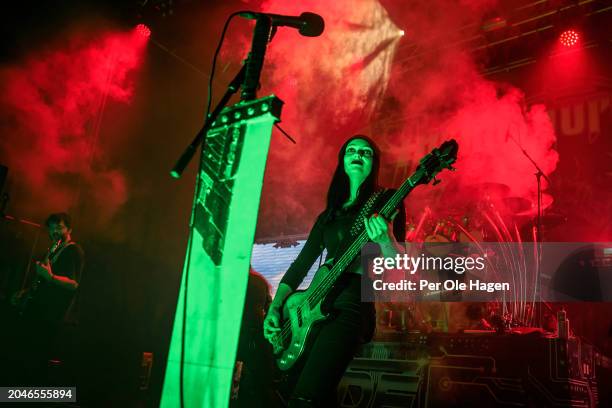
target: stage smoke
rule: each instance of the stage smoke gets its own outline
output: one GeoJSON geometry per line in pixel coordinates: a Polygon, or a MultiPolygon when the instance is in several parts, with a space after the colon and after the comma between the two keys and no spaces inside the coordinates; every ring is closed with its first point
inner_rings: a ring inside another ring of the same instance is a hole
{"type": "Polygon", "coordinates": [[[41,219],[51,211],[70,211],[74,215],[88,218],[91,224],[103,225],[116,213],[127,199],[128,189],[125,176],[120,169],[113,167],[109,161],[110,152],[105,151],[103,121],[105,107],[112,102],[129,103],[133,93],[133,73],[140,66],[146,40],[134,31],[129,33],[109,33],[92,38],[85,38],[75,33],[61,43],[69,44],[36,51],[25,60],[3,69],[0,74],[3,91],[1,102],[7,119],[0,124],[3,136],[0,140],[0,162],[5,162],[11,168],[14,188],[11,210],[23,217],[41,219]],[[79,208],[87,208],[87,214],[78,214],[79,208]]]}
{"type": "MultiPolygon", "coordinates": [[[[421,187],[406,201],[413,217],[417,218],[423,207],[464,209],[474,203],[474,191],[486,189],[491,183],[506,186],[510,197],[519,197],[535,204],[535,169],[519,149],[524,148],[548,175],[555,169],[557,154],[554,150],[555,135],[544,105],[528,106],[522,91],[508,84],[495,82],[482,76],[465,39],[478,33],[482,19],[497,2],[487,0],[454,1],[440,0],[411,2],[410,7],[395,1],[326,2],[307,1],[296,4],[272,0],[261,3],[260,11],[292,15],[307,11],[319,14],[326,20],[326,31],[322,36],[311,39],[301,38],[290,30],[279,30],[270,45],[262,77],[263,87],[259,94],[276,93],[285,103],[282,118],[284,126],[299,142],[294,146],[278,133],[273,139],[264,188],[258,236],[307,232],[316,214],[323,209],[326,189],[335,164],[337,150],[345,139],[356,133],[368,134],[382,146],[384,153],[383,183],[394,188],[416,167],[420,158],[446,139],[453,137],[460,142],[460,156],[456,165],[458,172],[440,175],[446,182],[435,188],[421,187]],[[465,27],[471,24],[473,32],[466,32],[465,27]]],[[[248,50],[249,31],[245,31],[241,47],[226,47],[236,60],[248,50]]],[[[552,203],[552,197],[547,196],[546,204],[552,203]]]]}

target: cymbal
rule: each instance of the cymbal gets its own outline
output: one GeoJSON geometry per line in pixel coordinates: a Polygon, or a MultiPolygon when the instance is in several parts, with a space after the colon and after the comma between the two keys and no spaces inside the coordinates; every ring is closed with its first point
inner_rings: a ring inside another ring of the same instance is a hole
{"type": "MultiPolygon", "coordinates": [[[[534,217],[537,213],[537,202],[534,198],[533,204],[526,210],[515,213],[516,216],[530,216],[534,217]]],[[[551,206],[553,202],[553,197],[547,194],[542,195],[541,209],[543,213],[547,208],[551,206]]]]}
{"type": "Polygon", "coordinates": [[[506,205],[507,209],[511,212],[516,214],[521,212],[528,211],[532,209],[532,202],[529,200],[522,197],[507,197],[502,199],[503,203],[506,205]]]}

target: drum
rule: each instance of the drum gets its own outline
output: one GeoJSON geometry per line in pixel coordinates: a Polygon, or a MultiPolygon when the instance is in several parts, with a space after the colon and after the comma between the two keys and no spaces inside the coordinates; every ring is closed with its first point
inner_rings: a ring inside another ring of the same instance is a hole
{"type": "Polygon", "coordinates": [[[452,252],[454,248],[454,243],[457,242],[457,233],[454,222],[449,217],[438,221],[435,225],[432,232],[425,237],[424,242],[424,250],[429,254],[435,256],[445,256],[452,252]]]}

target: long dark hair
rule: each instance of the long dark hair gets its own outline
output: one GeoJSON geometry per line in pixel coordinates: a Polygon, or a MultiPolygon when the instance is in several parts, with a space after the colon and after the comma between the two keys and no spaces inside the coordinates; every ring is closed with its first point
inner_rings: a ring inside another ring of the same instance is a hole
{"type": "Polygon", "coordinates": [[[380,165],[380,151],[377,145],[369,137],[362,135],[355,135],[348,139],[342,146],[338,154],[338,162],[329,187],[327,195],[327,206],[326,211],[328,220],[334,217],[334,213],[338,210],[342,208],[343,204],[350,198],[350,185],[348,176],[345,171],[344,166],[344,158],[347,145],[352,141],[356,139],[361,139],[366,141],[374,151],[371,172],[362,183],[359,189],[357,199],[354,205],[360,205],[364,203],[378,187],[378,177],[380,165]]]}

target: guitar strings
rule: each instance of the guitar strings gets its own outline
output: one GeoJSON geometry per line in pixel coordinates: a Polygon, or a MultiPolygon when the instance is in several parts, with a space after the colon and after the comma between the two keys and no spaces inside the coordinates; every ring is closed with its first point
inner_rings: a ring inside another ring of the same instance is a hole
{"type": "MultiPolygon", "coordinates": [[[[414,176],[408,179],[393,195],[382,208],[379,212],[384,216],[388,216],[391,211],[396,207],[403,196],[409,193],[408,187],[410,190],[416,185],[411,180],[414,176]]],[[[344,269],[353,259],[351,256],[349,260],[344,258],[349,258],[347,254],[353,250],[355,246],[362,246],[367,240],[367,233],[363,230],[360,235],[344,253],[341,257],[336,265],[329,271],[332,272],[339,264],[344,263],[340,269],[344,269]]],[[[323,284],[330,280],[335,280],[340,273],[330,273],[324,277],[313,291],[311,296],[306,299],[310,300],[314,299],[315,295],[319,295],[323,284]]],[[[420,171],[416,171],[415,176],[420,175],[420,171]]]]}
{"type": "MultiPolygon", "coordinates": [[[[309,296],[296,307],[301,310],[306,301],[310,302],[313,299],[326,291],[325,285],[333,283],[342,272],[345,267],[353,260],[348,258],[347,254],[353,251],[355,246],[362,246],[367,240],[366,235],[366,231],[362,231],[358,238],[353,242],[330,271],[317,285],[309,296]],[[336,269],[340,269],[340,272],[334,271],[336,269]],[[342,264],[342,268],[338,266],[342,264]]],[[[385,216],[399,204],[400,198],[407,194],[417,185],[410,180],[414,177],[410,177],[393,195],[380,211],[385,216]],[[391,204],[395,201],[398,201],[394,204],[391,204]]],[[[287,340],[287,335],[291,335],[291,320],[286,320],[283,325],[280,335],[283,343],[287,340]]],[[[415,174],[420,176],[421,168],[415,174]]]]}
{"type": "MultiPolygon", "coordinates": [[[[439,164],[444,163],[443,168],[447,167],[447,163],[443,159],[442,155],[438,155],[438,149],[434,149],[425,159],[421,161],[421,165],[418,167],[413,176],[409,177],[392,196],[382,208],[380,212],[383,216],[387,216],[396,208],[399,203],[418,183],[412,181],[413,178],[420,179],[424,175],[429,176],[430,180],[441,170],[433,171],[429,175],[425,168],[425,160],[434,156],[438,159],[439,164]]],[[[309,302],[326,290],[324,283],[333,283],[342,272],[345,267],[353,260],[353,257],[348,257],[348,253],[354,250],[354,246],[362,246],[367,240],[365,231],[362,231],[360,235],[349,247],[330,271],[328,275],[324,277],[310,295],[305,299],[309,302]],[[339,268],[335,268],[342,263],[343,265],[339,268]],[[340,272],[333,270],[341,268],[340,272]]],[[[296,308],[300,309],[304,305],[304,301],[296,308]]],[[[286,325],[291,322],[286,322],[285,327],[286,325]]],[[[288,328],[290,330],[290,324],[288,328]]]]}
{"type": "MultiPolygon", "coordinates": [[[[305,302],[309,302],[309,306],[311,301],[317,299],[317,303],[321,295],[325,293],[328,284],[332,284],[343,271],[346,266],[352,261],[352,257],[349,257],[347,254],[353,251],[358,247],[362,246],[367,240],[367,232],[362,230],[359,236],[348,248],[326,276],[319,282],[310,295],[296,307],[301,310],[305,302]]],[[[281,333],[283,340],[287,340],[287,335],[291,334],[291,329],[290,320],[285,321],[283,329],[281,333]]],[[[385,206],[381,212],[382,213],[386,213],[385,206]]]]}
{"type": "MultiPolygon", "coordinates": [[[[350,258],[346,255],[354,250],[356,246],[363,246],[367,240],[367,235],[366,231],[362,231],[358,238],[353,242],[330,271],[317,285],[309,296],[297,306],[297,309],[301,309],[306,301],[310,302],[322,294],[326,292],[326,287],[328,283],[332,284],[342,272],[343,270],[353,259],[351,256],[350,258]],[[340,272],[336,271],[340,268],[340,272]]],[[[415,185],[411,180],[411,176],[393,195],[380,211],[385,216],[400,203],[398,198],[408,193],[410,191],[402,192],[408,188],[412,189],[415,185]],[[398,202],[393,204],[394,200],[398,202]]],[[[283,342],[287,340],[287,335],[291,334],[291,320],[285,320],[281,334],[283,342]]],[[[419,174],[418,170],[415,175],[419,174]]]]}

